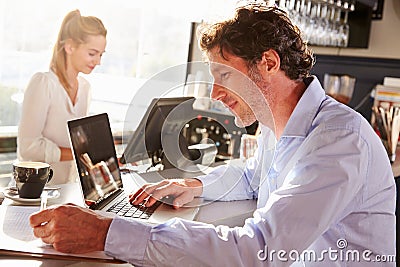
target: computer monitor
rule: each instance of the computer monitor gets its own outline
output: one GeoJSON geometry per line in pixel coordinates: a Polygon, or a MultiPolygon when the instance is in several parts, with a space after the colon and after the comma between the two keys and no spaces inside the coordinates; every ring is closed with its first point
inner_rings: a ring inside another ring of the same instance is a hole
{"type": "Polygon", "coordinates": [[[187,143],[182,133],[185,124],[193,118],[194,114],[193,109],[194,97],[176,97],[174,98],[157,98],[153,99],[141,121],[128,142],[120,161],[123,163],[130,163],[144,160],[151,159],[153,167],[160,163],[164,165],[164,168],[180,167],[180,165],[184,165],[191,161],[187,143]]]}

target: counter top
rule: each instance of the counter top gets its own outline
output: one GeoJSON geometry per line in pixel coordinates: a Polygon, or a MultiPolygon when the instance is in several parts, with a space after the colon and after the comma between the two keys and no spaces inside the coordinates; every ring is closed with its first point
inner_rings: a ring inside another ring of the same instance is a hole
{"type": "MultiPolygon", "coordinates": [[[[245,200],[241,201],[221,202],[215,202],[203,203],[200,208],[195,220],[216,225],[220,224],[224,224],[232,227],[242,225],[247,218],[252,216],[252,212],[256,209],[257,200],[245,200]]],[[[50,255],[45,256],[38,254],[29,254],[25,255],[4,253],[0,252],[0,265],[3,266],[74,266],[102,266],[106,267],[117,266],[130,266],[132,265],[118,262],[106,262],[99,260],[87,258],[83,259],[77,258],[53,258],[55,257],[50,255]]],[[[83,207],[83,199],[80,190],[80,186],[78,183],[60,184],[60,196],[57,198],[49,199],[49,205],[65,203],[74,203],[83,207]]],[[[2,204],[3,207],[9,205],[16,206],[26,206],[27,204],[16,202],[10,199],[6,198],[2,204]]],[[[172,175],[171,170],[165,171],[166,176],[172,175]]],[[[150,173],[147,174],[149,177],[150,173]]]]}

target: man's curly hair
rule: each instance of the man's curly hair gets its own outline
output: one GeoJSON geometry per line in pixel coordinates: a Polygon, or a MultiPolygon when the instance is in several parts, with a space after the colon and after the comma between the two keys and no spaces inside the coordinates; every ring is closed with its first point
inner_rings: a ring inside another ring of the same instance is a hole
{"type": "Polygon", "coordinates": [[[243,7],[236,10],[235,18],[231,19],[211,25],[201,27],[199,41],[200,47],[205,53],[217,47],[222,57],[224,57],[223,51],[226,51],[245,60],[250,68],[254,67],[261,59],[263,52],[272,49],[276,51],[280,57],[281,63],[281,68],[291,80],[300,80],[310,75],[310,71],[314,63],[314,58],[312,52],[307,48],[307,44],[303,41],[298,28],[292,24],[286,13],[277,8],[271,7],[266,8],[248,7],[243,7]]]}

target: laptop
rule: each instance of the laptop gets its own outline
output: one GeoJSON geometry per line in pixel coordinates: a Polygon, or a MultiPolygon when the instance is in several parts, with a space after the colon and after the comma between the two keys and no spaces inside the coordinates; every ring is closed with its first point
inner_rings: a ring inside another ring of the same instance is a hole
{"type": "MultiPolygon", "coordinates": [[[[139,219],[147,222],[156,224],[164,222],[172,218],[177,217],[189,220],[194,220],[199,208],[195,205],[175,209],[162,200],[158,202],[150,208],[146,208],[144,205],[134,206],[129,203],[128,198],[129,194],[137,191],[146,181],[142,176],[135,172],[119,168],[114,142],[107,113],[103,113],[68,121],[68,125],[69,135],[75,161],[79,176],[81,192],[85,204],[89,209],[114,213],[120,216],[139,219]]],[[[152,183],[156,179],[162,180],[161,176],[154,172],[152,183]]],[[[149,177],[149,172],[144,175],[149,177]]]]}

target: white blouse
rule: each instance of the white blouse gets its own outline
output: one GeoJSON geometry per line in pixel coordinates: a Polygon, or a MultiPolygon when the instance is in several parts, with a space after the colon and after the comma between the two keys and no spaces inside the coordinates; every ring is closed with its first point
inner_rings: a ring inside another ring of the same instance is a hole
{"type": "Polygon", "coordinates": [[[17,148],[18,160],[39,161],[50,163],[54,173],[50,184],[58,184],[76,181],[77,177],[76,167],[74,161],[60,161],[61,152],[59,147],[70,147],[68,128],[67,121],[73,119],[86,116],[88,112],[91,91],[89,82],[82,77],[78,76],[78,91],[75,105],[73,104],[66,91],[59,81],[57,76],[52,71],[36,73],[31,79],[25,91],[21,118],[18,131],[17,148]]]}

